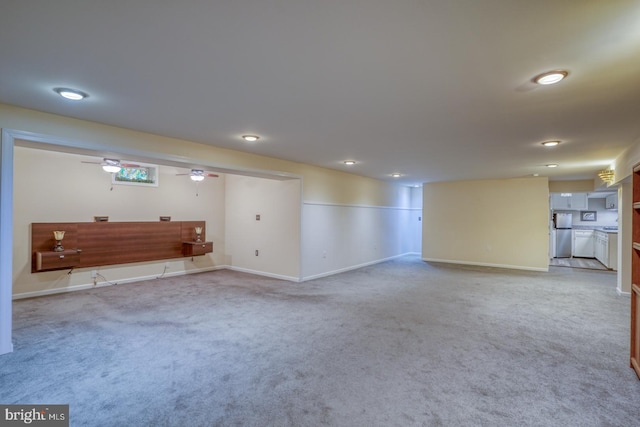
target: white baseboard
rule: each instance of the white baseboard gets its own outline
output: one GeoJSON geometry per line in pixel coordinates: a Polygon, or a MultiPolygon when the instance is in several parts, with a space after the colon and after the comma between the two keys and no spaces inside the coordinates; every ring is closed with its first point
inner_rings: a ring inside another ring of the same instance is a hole
{"type": "Polygon", "coordinates": [[[12,298],[14,300],[50,295],[83,290],[101,287],[131,283],[155,279],[180,276],[217,270],[228,268],[227,266],[217,266],[213,267],[210,267],[178,271],[167,273],[160,275],[157,274],[111,281],[98,281],[95,285],[92,283],[76,285],[62,288],[56,288],[37,291],[14,294],[12,298]]]}
{"type": "Polygon", "coordinates": [[[411,255],[421,255],[415,251],[406,253],[340,269],[302,278],[269,273],[250,269],[226,265],[179,271],[168,272],[160,275],[149,275],[110,281],[98,281],[95,285],[92,283],[82,284],[61,288],[57,288],[14,294],[11,299],[15,300],[57,294],[84,290],[101,287],[132,283],[149,280],[163,278],[179,276],[198,273],[225,269],[293,282],[302,282],[345,272],[376,264],[404,256],[411,255]]]}
{"type": "Polygon", "coordinates": [[[417,252],[409,252],[389,257],[368,262],[339,269],[317,274],[303,277],[301,281],[307,281],[338,274],[349,271],[376,264],[384,262],[401,257],[409,255],[421,255],[417,252]]]}
{"type": "Polygon", "coordinates": [[[616,290],[617,294],[620,296],[630,297],[631,296],[631,292],[625,292],[621,290],[621,289],[617,287],[616,290]]]}
{"type": "Polygon", "coordinates": [[[465,265],[500,268],[506,269],[523,270],[532,271],[549,272],[548,268],[540,268],[525,266],[510,265],[500,264],[487,263],[473,262],[454,260],[439,259],[429,258],[422,258],[423,261],[428,262],[433,262],[453,264],[465,265]]]}
{"type": "Polygon", "coordinates": [[[254,270],[245,268],[230,266],[224,266],[229,270],[252,274],[266,277],[278,279],[287,281],[300,282],[300,278],[292,276],[287,276],[275,274],[254,270]]]}

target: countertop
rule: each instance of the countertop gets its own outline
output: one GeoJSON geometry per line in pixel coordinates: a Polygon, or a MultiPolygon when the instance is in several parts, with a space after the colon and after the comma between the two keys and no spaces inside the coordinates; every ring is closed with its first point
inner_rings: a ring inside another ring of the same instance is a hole
{"type": "Polygon", "coordinates": [[[616,227],[604,226],[573,226],[572,230],[592,230],[601,231],[610,234],[617,234],[618,232],[618,228],[616,227]]]}

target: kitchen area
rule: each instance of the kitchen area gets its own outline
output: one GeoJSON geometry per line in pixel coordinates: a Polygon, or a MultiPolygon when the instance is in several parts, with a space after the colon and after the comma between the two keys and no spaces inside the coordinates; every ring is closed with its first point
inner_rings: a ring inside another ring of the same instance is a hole
{"type": "Polygon", "coordinates": [[[550,202],[550,265],[571,266],[612,270],[617,270],[618,256],[618,192],[591,192],[577,193],[551,193],[550,202]]]}

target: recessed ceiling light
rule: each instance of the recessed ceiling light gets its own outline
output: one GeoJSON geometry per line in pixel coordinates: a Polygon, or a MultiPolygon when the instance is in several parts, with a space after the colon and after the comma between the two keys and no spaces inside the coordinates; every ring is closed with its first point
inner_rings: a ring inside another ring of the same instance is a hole
{"type": "Polygon", "coordinates": [[[356,161],[352,160],[348,160],[344,161],[344,164],[347,165],[355,165],[356,163],[356,161]]]}
{"type": "Polygon", "coordinates": [[[258,140],[259,138],[259,136],[253,135],[243,135],[242,138],[246,141],[250,142],[254,142],[258,140]]]}
{"type": "Polygon", "coordinates": [[[558,167],[558,164],[547,164],[546,167],[550,168],[554,168],[558,167]]]}
{"type": "Polygon", "coordinates": [[[538,177],[540,175],[538,173],[534,173],[533,175],[534,177],[538,177]]]}
{"type": "Polygon", "coordinates": [[[392,173],[391,176],[395,178],[396,178],[403,176],[399,173],[392,173]]]}
{"type": "Polygon", "coordinates": [[[546,141],[541,143],[543,146],[548,147],[552,147],[556,146],[560,144],[560,141],[554,140],[556,141],[546,141]]]}
{"type": "Polygon", "coordinates": [[[533,79],[534,82],[543,85],[548,85],[557,83],[564,79],[568,74],[568,72],[564,70],[555,70],[551,71],[537,75],[533,79]]]}
{"type": "Polygon", "coordinates": [[[67,88],[63,88],[60,87],[52,89],[61,96],[67,99],[76,101],[81,100],[88,97],[88,94],[78,90],[67,88]]]}

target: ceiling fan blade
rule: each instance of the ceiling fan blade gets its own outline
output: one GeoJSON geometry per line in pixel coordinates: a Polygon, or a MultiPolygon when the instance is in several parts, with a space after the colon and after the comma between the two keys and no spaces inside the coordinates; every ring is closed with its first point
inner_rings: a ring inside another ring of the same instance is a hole
{"type": "Polygon", "coordinates": [[[103,162],[87,161],[81,161],[81,163],[92,164],[96,164],[101,165],[102,163],[103,162]]]}
{"type": "Polygon", "coordinates": [[[140,167],[140,165],[131,163],[120,163],[121,168],[122,167],[129,168],[135,168],[140,167]]]}
{"type": "Polygon", "coordinates": [[[207,174],[203,174],[208,177],[216,177],[217,179],[218,175],[209,173],[205,173],[207,174]]]}

